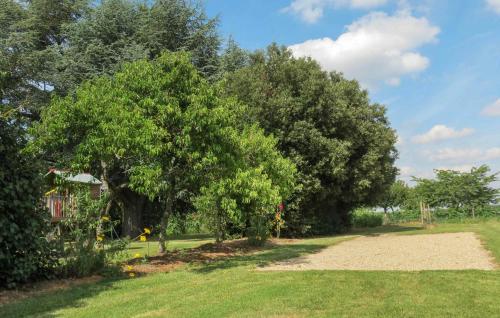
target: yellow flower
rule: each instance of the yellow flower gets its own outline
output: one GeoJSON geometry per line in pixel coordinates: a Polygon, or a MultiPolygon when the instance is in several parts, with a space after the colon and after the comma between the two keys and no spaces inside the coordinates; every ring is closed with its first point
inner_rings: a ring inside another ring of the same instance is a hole
{"type": "Polygon", "coordinates": [[[135,277],[135,273],[132,272],[127,275],[130,277],[135,277]]]}
{"type": "Polygon", "coordinates": [[[134,258],[141,258],[141,254],[137,253],[135,255],[134,253],[134,258]]]}
{"type": "Polygon", "coordinates": [[[133,267],[131,265],[127,265],[126,268],[127,271],[132,271],[133,269],[133,267]]]}
{"type": "Polygon", "coordinates": [[[96,239],[99,243],[100,242],[104,240],[104,237],[102,235],[98,235],[96,239]]]}
{"type": "Polygon", "coordinates": [[[101,220],[106,222],[110,220],[108,216],[103,216],[102,215],[101,220]]]}
{"type": "Polygon", "coordinates": [[[142,235],[139,237],[140,241],[145,242],[147,239],[145,235],[142,235]]]}
{"type": "Polygon", "coordinates": [[[144,228],[144,233],[149,234],[151,233],[151,230],[148,228],[144,228]]]}

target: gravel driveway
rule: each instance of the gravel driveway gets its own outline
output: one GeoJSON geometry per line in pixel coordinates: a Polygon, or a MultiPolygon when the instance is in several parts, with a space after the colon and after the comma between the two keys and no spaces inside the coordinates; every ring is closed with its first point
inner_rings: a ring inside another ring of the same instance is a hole
{"type": "Polygon", "coordinates": [[[429,234],[421,235],[395,235],[365,236],[346,241],[324,249],[317,253],[277,263],[259,269],[261,270],[401,270],[408,271],[431,270],[461,270],[468,269],[493,270],[496,266],[492,257],[484,248],[474,233],[465,232],[463,233],[429,234]]]}

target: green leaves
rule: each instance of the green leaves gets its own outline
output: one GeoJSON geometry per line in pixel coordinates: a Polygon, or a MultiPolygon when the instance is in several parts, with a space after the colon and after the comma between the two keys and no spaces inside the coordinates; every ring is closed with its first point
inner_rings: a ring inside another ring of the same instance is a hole
{"type": "Polygon", "coordinates": [[[492,203],[496,203],[498,196],[498,190],[489,185],[497,180],[497,173],[490,174],[490,167],[483,165],[477,168],[472,168],[470,172],[461,172],[449,170],[436,170],[436,179],[414,179],[418,182],[415,190],[419,199],[424,201],[434,207],[443,207],[466,212],[474,216],[474,210],[484,207],[492,203]]]}
{"type": "Polygon", "coordinates": [[[25,142],[24,131],[16,120],[6,120],[0,117],[0,179],[0,286],[5,287],[14,287],[19,283],[51,275],[57,260],[56,255],[52,252],[52,247],[45,237],[49,232],[50,217],[47,212],[40,207],[40,201],[42,197],[42,184],[39,161],[21,152],[25,142]]]}
{"type": "MultiPolygon", "coordinates": [[[[55,98],[51,105],[42,113],[42,121],[31,130],[35,138],[30,147],[31,151],[49,154],[57,158],[67,158],[70,165],[76,169],[110,170],[103,175],[112,191],[118,193],[126,188],[146,197],[151,201],[163,203],[173,197],[179,199],[181,193],[190,193],[198,197],[196,207],[209,217],[215,213],[243,225],[253,215],[269,216],[280,202],[294,191],[295,166],[277,151],[277,140],[272,137],[267,137],[257,125],[249,126],[241,122],[246,110],[232,98],[222,98],[208,82],[202,78],[190,61],[191,57],[188,53],[165,53],[153,62],[139,61],[125,65],[122,70],[111,77],[98,78],[85,84],[77,90],[76,97],[55,98]]],[[[126,200],[122,200],[122,206],[130,203],[126,200]]]]}
{"type": "Polygon", "coordinates": [[[314,61],[306,59],[295,59],[286,48],[270,45],[265,52],[257,52],[250,55],[250,65],[227,75],[223,83],[227,95],[235,95],[249,107],[247,117],[262,126],[266,133],[274,135],[281,153],[292,160],[298,169],[299,186],[288,203],[285,216],[289,231],[301,234],[312,224],[312,233],[322,233],[340,230],[349,224],[349,213],[358,206],[376,202],[394,180],[397,171],[394,165],[397,154],[394,146],[396,137],[387,120],[384,106],[370,103],[366,90],[362,90],[357,82],[344,79],[340,74],[323,72],[314,61]]]}

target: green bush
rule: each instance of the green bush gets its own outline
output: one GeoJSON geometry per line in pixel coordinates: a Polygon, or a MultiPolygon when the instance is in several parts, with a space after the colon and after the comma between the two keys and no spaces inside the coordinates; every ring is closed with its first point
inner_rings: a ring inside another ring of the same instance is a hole
{"type": "Polygon", "coordinates": [[[376,227],[382,225],[384,220],[384,213],[375,212],[363,209],[358,209],[353,213],[352,218],[352,222],[354,227],[359,228],[376,227]]]}
{"type": "Polygon", "coordinates": [[[59,275],[65,277],[81,277],[91,275],[97,273],[102,273],[107,271],[106,267],[113,267],[116,255],[121,253],[129,244],[125,241],[113,241],[108,244],[105,242],[106,234],[110,233],[113,224],[111,220],[101,218],[101,214],[104,209],[108,198],[104,196],[98,199],[92,199],[90,196],[90,191],[85,187],[72,188],[77,210],[70,210],[65,212],[66,217],[61,224],[65,227],[63,238],[65,242],[64,260],[61,267],[58,271],[59,275]]]}
{"type": "Polygon", "coordinates": [[[264,216],[255,215],[251,219],[251,226],[247,230],[248,241],[250,245],[258,246],[262,246],[270,235],[270,230],[272,225],[270,220],[264,216]]]}
{"type": "Polygon", "coordinates": [[[198,213],[190,213],[185,215],[179,215],[175,214],[169,218],[167,229],[167,234],[170,236],[177,236],[183,234],[193,234],[206,233],[210,230],[206,228],[203,223],[201,217],[198,213]]]}
{"type": "MultiPolygon", "coordinates": [[[[470,212],[465,210],[447,209],[440,208],[438,209],[432,209],[431,213],[433,221],[441,223],[448,222],[472,222],[478,219],[488,219],[498,217],[500,216],[500,208],[497,206],[491,205],[476,210],[475,218],[472,218],[470,212]]],[[[388,213],[388,219],[389,223],[420,222],[420,211],[417,209],[408,209],[397,211],[392,213],[388,213]]]]}
{"type": "Polygon", "coordinates": [[[24,131],[13,123],[0,118],[0,287],[14,288],[17,284],[39,279],[50,277],[57,263],[57,255],[53,245],[48,241],[47,236],[50,230],[50,216],[40,205],[42,194],[41,186],[42,182],[36,161],[22,154],[21,150],[24,145],[24,131]]]}

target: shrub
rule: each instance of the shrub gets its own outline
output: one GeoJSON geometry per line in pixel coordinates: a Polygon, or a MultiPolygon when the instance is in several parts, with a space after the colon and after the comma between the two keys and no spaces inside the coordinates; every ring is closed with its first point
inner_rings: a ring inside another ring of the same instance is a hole
{"type": "Polygon", "coordinates": [[[53,245],[48,241],[47,236],[50,230],[50,216],[40,205],[42,194],[41,186],[42,182],[37,163],[20,152],[24,144],[24,131],[13,123],[0,118],[0,287],[14,288],[17,284],[51,276],[54,268],[57,264],[57,257],[53,245]]]}
{"type": "Polygon", "coordinates": [[[251,226],[247,230],[248,241],[250,245],[258,246],[262,246],[270,235],[270,230],[272,225],[270,220],[264,216],[255,215],[251,219],[251,226]]]}
{"type": "Polygon", "coordinates": [[[70,210],[65,212],[66,218],[62,221],[65,231],[62,238],[66,241],[64,255],[64,260],[62,266],[59,270],[60,275],[66,277],[81,277],[103,272],[106,266],[110,265],[116,254],[126,248],[127,243],[111,243],[106,251],[104,247],[105,234],[111,230],[112,221],[102,218],[101,220],[101,214],[107,202],[107,197],[104,196],[98,199],[92,199],[87,188],[82,187],[72,189],[76,206],[76,210],[70,210]]]}
{"type": "Polygon", "coordinates": [[[357,228],[361,228],[381,226],[383,223],[384,219],[384,215],[383,213],[375,212],[363,209],[358,209],[353,213],[352,218],[353,226],[357,228]]]}

